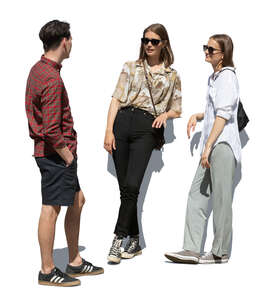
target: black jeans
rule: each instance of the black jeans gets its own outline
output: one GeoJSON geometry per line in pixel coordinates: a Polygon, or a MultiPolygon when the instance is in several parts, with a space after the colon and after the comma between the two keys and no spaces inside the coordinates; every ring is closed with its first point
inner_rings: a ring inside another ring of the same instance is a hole
{"type": "Polygon", "coordinates": [[[154,117],[149,113],[144,110],[132,107],[127,107],[118,111],[114,124],[114,133],[116,141],[116,150],[113,151],[113,155],[120,191],[121,204],[114,234],[124,237],[131,236],[139,234],[137,215],[137,201],[139,192],[143,177],[151,156],[151,154],[156,144],[155,138],[153,134],[154,130],[152,127],[154,117]]]}

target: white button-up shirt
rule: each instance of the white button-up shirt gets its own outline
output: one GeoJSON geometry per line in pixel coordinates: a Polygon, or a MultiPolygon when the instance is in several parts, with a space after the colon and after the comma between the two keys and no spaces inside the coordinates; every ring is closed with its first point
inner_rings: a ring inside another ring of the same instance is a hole
{"type": "Polygon", "coordinates": [[[227,120],[224,128],[220,135],[214,143],[213,148],[217,143],[225,142],[229,144],[233,152],[237,162],[241,162],[241,145],[238,128],[237,115],[239,100],[239,86],[237,78],[234,72],[234,68],[229,67],[221,68],[221,71],[214,73],[209,77],[208,82],[207,102],[204,117],[204,126],[202,132],[200,143],[201,154],[202,154],[217,115],[227,120]]]}

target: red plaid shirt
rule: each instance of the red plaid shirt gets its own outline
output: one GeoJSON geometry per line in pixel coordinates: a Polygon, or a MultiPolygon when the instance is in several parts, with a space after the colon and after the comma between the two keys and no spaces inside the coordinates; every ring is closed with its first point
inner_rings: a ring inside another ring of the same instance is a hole
{"type": "Polygon", "coordinates": [[[30,137],[34,140],[34,157],[41,157],[56,153],[55,149],[67,146],[74,155],[76,155],[77,141],[77,136],[76,132],[73,128],[73,120],[70,109],[68,96],[63,82],[60,76],[61,65],[42,56],[40,61],[33,66],[28,77],[25,102],[29,128],[30,137]]]}

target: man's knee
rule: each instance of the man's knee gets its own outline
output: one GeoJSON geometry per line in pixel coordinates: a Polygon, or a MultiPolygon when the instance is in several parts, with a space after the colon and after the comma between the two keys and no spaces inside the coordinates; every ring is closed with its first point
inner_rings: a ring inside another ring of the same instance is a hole
{"type": "Polygon", "coordinates": [[[60,206],[54,205],[55,206],[49,205],[42,205],[41,215],[48,218],[55,219],[57,218],[60,212],[61,208],[60,206]]]}
{"type": "Polygon", "coordinates": [[[85,197],[81,189],[76,195],[75,204],[77,207],[81,208],[84,206],[86,199],[85,201],[85,197]]]}

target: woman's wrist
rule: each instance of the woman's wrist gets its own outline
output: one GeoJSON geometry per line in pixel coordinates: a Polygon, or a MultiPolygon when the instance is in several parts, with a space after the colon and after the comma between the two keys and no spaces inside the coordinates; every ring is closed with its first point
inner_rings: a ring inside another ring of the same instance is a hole
{"type": "Polygon", "coordinates": [[[199,113],[195,114],[195,116],[197,121],[201,121],[204,117],[204,113],[199,113]]]}
{"type": "Polygon", "coordinates": [[[180,113],[173,110],[168,110],[170,111],[166,112],[165,111],[167,119],[173,118],[177,118],[180,117],[181,114],[180,113]]]}
{"type": "Polygon", "coordinates": [[[104,132],[109,133],[113,133],[113,128],[106,128],[106,131],[104,132]]]}
{"type": "Polygon", "coordinates": [[[207,150],[211,150],[212,148],[212,144],[208,142],[207,142],[205,146],[206,151],[207,150]]]}

